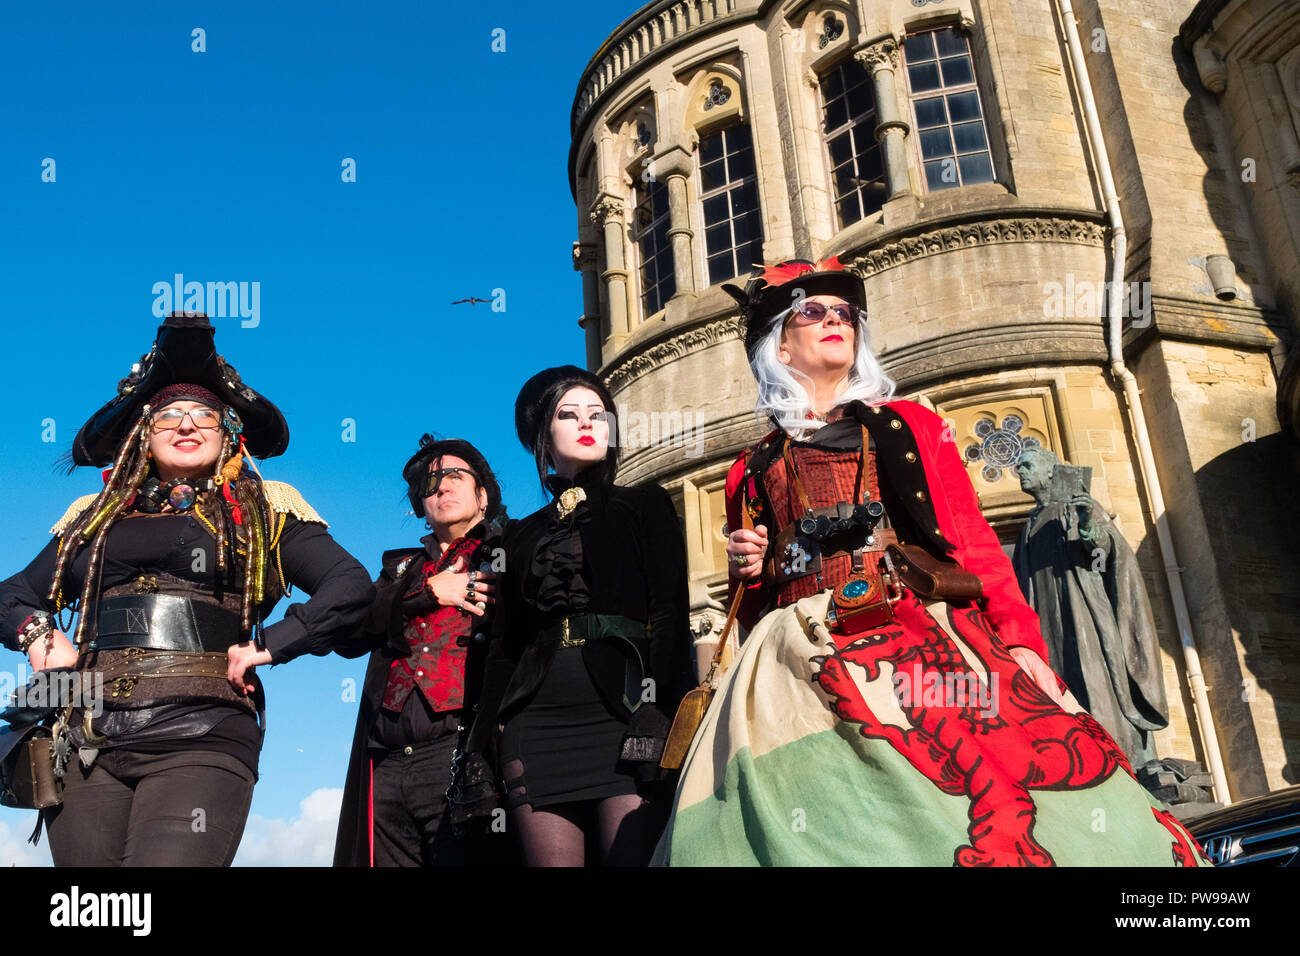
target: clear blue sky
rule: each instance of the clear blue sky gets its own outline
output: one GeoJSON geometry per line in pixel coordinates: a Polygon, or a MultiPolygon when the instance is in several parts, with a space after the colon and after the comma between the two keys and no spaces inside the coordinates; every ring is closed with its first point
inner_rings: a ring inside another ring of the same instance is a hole
{"type": "MultiPolygon", "coordinates": [[[[296,485],[330,523],[334,536],[375,574],[383,549],[413,544],[424,531],[407,510],[399,469],[425,430],[474,440],[497,470],[510,512],[523,516],[543,503],[530,459],[513,436],[512,403],[525,377],[548,365],[583,362],[580,280],[570,261],[577,223],[566,172],[571,101],[582,68],[610,31],[638,7],[633,3],[557,7],[531,3],[338,2],[171,2],[6,4],[0,17],[0,313],[6,388],[0,425],[0,577],[19,571],[48,540],[47,530],[74,497],[97,489],[98,473],[54,474],[53,463],[154,338],[153,286],[182,272],[187,280],[260,283],[260,323],[245,329],[238,318],[215,319],[218,346],[247,381],[282,407],[293,431],[288,453],[263,464],[264,475],[296,485]],[[506,312],[449,302],[505,289],[506,312]],[[356,183],[340,179],[345,157],[356,161],[356,183]],[[194,28],[205,30],[206,52],[192,52],[194,28]],[[505,30],[505,53],[490,49],[496,28],[505,30]],[[45,159],[54,159],[55,182],[41,181],[45,159]],[[355,420],[355,442],[343,441],[344,419],[355,420]]],[[[301,799],[324,788],[340,788],[357,704],[341,700],[344,680],[362,674],[364,661],[307,657],[263,673],[269,696],[269,730],[252,807],[267,841],[293,833],[301,799]]],[[[1,810],[0,866],[33,859],[14,850],[28,834],[32,813],[1,810]]],[[[14,673],[21,659],[7,651],[0,668],[14,673]]]]}

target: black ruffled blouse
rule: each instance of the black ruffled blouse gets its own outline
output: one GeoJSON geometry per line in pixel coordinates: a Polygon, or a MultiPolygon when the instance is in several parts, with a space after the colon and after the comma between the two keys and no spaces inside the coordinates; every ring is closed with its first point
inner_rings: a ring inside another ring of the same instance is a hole
{"type": "Polygon", "coordinates": [[[601,482],[596,468],[588,468],[571,481],[552,477],[547,486],[558,499],[513,525],[507,535],[505,569],[498,586],[498,608],[486,665],[482,698],[468,750],[487,750],[497,728],[528,702],[542,684],[558,645],[556,640],[537,640],[541,633],[567,616],[585,614],[618,615],[647,623],[646,675],[654,680],[655,700],[630,713],[623,703],[624,660],[621,641],[588,641],[582,648],[584,662],[606,704],[629,723],[628,738],[665,739],[680,699],[693,683],[690,674],[689,598],[684,535],[668,493],[652,482],[628,488],[601,482]],[[560,494],[576,484],[587,496],[568,516],[560,517],[560,494]]]}

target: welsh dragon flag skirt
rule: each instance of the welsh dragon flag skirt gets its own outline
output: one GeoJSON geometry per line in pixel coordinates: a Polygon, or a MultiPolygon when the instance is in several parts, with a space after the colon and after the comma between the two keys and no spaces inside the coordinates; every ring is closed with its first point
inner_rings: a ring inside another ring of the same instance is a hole
{"type": "Polygon", "coordinates": [[[769,865],[1108,866],[1195,865],[1206,862],[1192,836],[1137,783],[1125,757],[1104,729],[1067,694],[1067,710],[1057,705],[1021,670],[976,607],[923,604],[909,592],[895,607],[894,623],[851,637],[832,635],[825,625],[829,591],[767,614],[751,633],[723,680],[686,758],[669,825],[654,855],[659,865],[769,865]]]}

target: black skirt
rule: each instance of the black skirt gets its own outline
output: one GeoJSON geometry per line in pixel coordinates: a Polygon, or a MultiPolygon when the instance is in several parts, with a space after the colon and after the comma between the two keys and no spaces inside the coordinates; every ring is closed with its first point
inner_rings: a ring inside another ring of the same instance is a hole
{"type": "Polygon", "coordinates": [[[634,777],[616,770],[627,725],[603,702],[584,664],[581,647],[559,647],[540,687],[526,706],[510,718],[503,729],[500,754],[506,788],[506,806],[512,808],[526,803],[537,807],[637,793],[634,777]]]}

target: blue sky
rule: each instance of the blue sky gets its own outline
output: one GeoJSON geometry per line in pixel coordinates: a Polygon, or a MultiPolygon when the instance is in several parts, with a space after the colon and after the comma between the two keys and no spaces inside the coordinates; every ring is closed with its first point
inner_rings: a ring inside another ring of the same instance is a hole
{"type": "MultiPolygon", "coordinates": [[[[293,431],[288,453],[263,464],[264,476],[293,483],[330,523],[335,538],[376,574],[382,550],[414,543],[424,530],[407,512],[399,470],[424,430],[473,440],[496,468],[510,512],[523,516],[543,503],[531,461],[513,436],[513,401],[525,377],[548,365],[583,362],[580,280],[570,261],[577,223],[566,172],[571,101],[583,66],[612,29],[637,8],[635,3],[583,7],[580,16],[557,16],[557,7],[519,2],[455,5],[428,2],[286,3],[7,4],[0,16],[0,309],[6,389],[0,425],[0,577],[18,572],[48,540],[47,530],[74,497],[97,489],[98,473],[55,474],[54,461],[154,338],[155,282],[258,282],[258,321],[215,317],[218,347],[247,381],[282,407],[293,431]],[[467,296],[488,297],[504,289],[506,310],[448,303],[467,296]],[[205,53],[192,51],[194,28],[204,30],[205,53]],[[346,158],[355,160],[356,182],[341,179],[346,158]],[[504,30],[505,52],[491,50],[495,29],[504,30]],[[346,419],[354,422],[355,441],[345,441],[346,419]]],[[[308,657],[265,672],[270,722],[242,862],[300,861],[326,862],[332,843],[331,788],[341,787],[357,703],[343,700],[345,680],[361,677],[364,661],[308,657]]],[[[46,848],[23,848],[32,813],[0,809],[0,864],[49,861],[46,848]]],[[[15,674],[22,660],[9,652],[0,668],[15,674]]]]}

